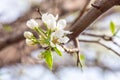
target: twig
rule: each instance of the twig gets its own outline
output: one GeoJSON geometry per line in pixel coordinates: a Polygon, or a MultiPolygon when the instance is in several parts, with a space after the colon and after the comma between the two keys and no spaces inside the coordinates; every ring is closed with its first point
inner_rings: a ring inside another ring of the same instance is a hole
{"type": "Polygon", "coordinates": [[[83,35],[95,37],[101,38],[107,41],[111,41],[112,40],[112,36],[110,36],[99,34],[95,34],[83,32],[81,35],[83,35]]]}
{"type": "Polygon", "coordinates": [[[82,35],[90,36],[95,37],[97,37],[105,40],[106,41],[111,41],[112,42],[119,47],[120,47],[120,45],[113,40],[113,38],[114,36],[101,35],[89,33],[83,32],[82,35]]]}
{"type": "Polygon", "coordinates": [[[62,44],[63,49],[67,52],[71,54],[79,51],[78,48],[71,48],[73,49],[68,48],[63,45],[62,44]]]}
{"type": "Polygon", "coordinates": [[[40,9],[41,8],[37,8],[36,10],[39,14],[41,16],[35,19],[41,19],[42,13],[40,9]]]}
{"type": "Polygon", "coordinates": [[[79,66],[79,62],[82,69],[82,64],[80,60],[80,56],[79,58],[80,54],[80,47],[78,38],[77,38],[73,40],[74,42],[75,47],[78,48],[77,57],[77,66],[79,66]]]}
{"type": "Polygon", "coordinates": [[[87,42],[92,43],[96,43],[101,45],[109,50],[110,50],[120,57],[120,54],[116,51],[111,48],[100,42],[100,38],[99,40],[78,40],[81,42],[87,42]]]}

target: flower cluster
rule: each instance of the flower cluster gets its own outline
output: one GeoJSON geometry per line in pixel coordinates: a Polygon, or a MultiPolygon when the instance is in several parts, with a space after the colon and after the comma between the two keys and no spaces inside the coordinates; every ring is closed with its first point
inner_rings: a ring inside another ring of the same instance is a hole
{"type": "Polygon", "coordinates": [[[31,20],[27,21],[27,26],[31,29],[37,32],[37,33],[39,37],[40,38],[36,38],[31,32],[27,31],[24,32],[24,36],[26,39],[26,44],[31,45],[39,44],[40,45],[44,48],[46,48],[46,50],[40,54],[42,55],[40,56],[43,56],[46,61],[46,62],[51,69],[52,67],[52,61],[53,63],[52,56],[52,52],[55,51],[58,55],[62,56],[62,55],[61,51],[65,50],[59,45],[67,43],[69,40],[69,38],[65,35],[70,34],[72,33],[69,31],[64,30],[64,29],[66,26],[66,20],[62,19],[58,20],[58,15],[56,16],[51,15],[53,14],[44,13],[46,14],[42,14],[42,20],[44,24],[44,25],[46,28],[45,30],[41,28],[38,24],[34,19],[29,19],[31,20]]]}

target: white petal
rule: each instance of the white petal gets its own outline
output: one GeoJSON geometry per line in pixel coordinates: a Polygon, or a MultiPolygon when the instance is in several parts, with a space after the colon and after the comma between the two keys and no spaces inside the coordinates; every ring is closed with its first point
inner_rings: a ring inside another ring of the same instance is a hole
{"type": "Polygon", "coordinates": [[[58,13],[55,18],[56,21],[58,18],[58,13]]]}
{"type": "Polygon", "coordinates": [[[46,44],[42,44],[41,42],[41,46],[44,47],[48,47],[48,45],[46,44]]]}
{"type": "Polygon", "coordinates": [[[54,37],[60,38],[60,37],[64,36],[64,30],[59,29],[61,30],[56,30],[54,33],[54,37]]]}
{"type": "Polygon", "coordinates": [[[56,21],[55,20],[51,20],[48,25],[48,28],[52,30],[55,30],[56,26],[56,21]]]}
{"type": "Polygon", "coordinates": [[[71,34],[73,32],[63,30],[61,29],[55,31],[53,36],[58,38],[62,37],[66,34],[71,34]]]}
{"type": "Polygon", "coordinates": [[[43,15],[42,13],[42,20],[45,24],[47,20],[47,17],[48,13],[44,13],[43,15]]]}
{"type": "Polygon", "coordinates": [[[55,34],[55,32],[53,32],[52,34],[51,32],[50,40],[52,41],[55,34]]]}
{"type": "Polygon", "coordinates": [[[31,38],[33,35],[31,32],[27,31],[24,32],[24,37],[27,38],[31,38]]]}
{"type": "Polygon", "coordinates": [[[72,32],[64,30],[64,33],[67,34],[71,34],[72,32]]]}
{"type": "Polygon", "coordinates": [[[26,39],[26,44],[29,45],[34,45],[34,42],[29,39],[26,39]]]}
{"type": "Polygon", "coordinates": [[[66,20],[64,19],[60,19],[57,24],[57,28],[60,29],[64,29],[66,25],[66,20]]]}
{"type": "Polygon", "coordinates": [[[55,20],[55,18],[52,14],[48,14],[47,19],[49,20],[50,19],[51,20],[55,20]]]}
{"type": "Polygon", "coordinates": [[[28,20],[26,24],[29,28],[34,29],[35,27],[39,27],[37,22],[33,19],[29,19],[31,20],[28,20]]]}
{"type": "Polygon", "coordinates": [[[56,45],[57,49],[58,49],[63,52],[64,50],[60,45],[56,45]]]}
{"type": "Polygon", "coordinates": [[[50,42],[50,45],[53,47],[55,47],[55,44],[52,42],[50,42]]]}
{"type": "Polygon", "coordinates": [[[57,40],[61,43],[66,43],[70,40],[69,39],[68,37],[62,37],[57,40]]]}
{"type": "Polygon", "coordinates": [[[52,14],[48,14],[46,13],[42,15],[42,21],[46,24],[49,29],[54,30],[56,27],[56,16],[55,18],[52,14]]]}

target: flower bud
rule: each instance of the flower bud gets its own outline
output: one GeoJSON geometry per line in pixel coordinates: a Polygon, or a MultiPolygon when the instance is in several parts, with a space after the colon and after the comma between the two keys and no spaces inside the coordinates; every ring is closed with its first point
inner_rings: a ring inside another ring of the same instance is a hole
{"type": "Polygon", "coordinates": [[[42,14],[42,21],[47,25],[48,29],[54,30],[56,27],[56,21],[58,17],[58,14],[56,17],[51,14],[45,13],[46,14],[42,14]]]}
{"type": "Polygon", "coordinates": [[[39,27],[38,23],[33,19],[29,19],[31,20],[28,20],[26,24],[29,28],[34,29],[36,28],[34,27],[39,27]]]}
{"type": "Polygon", "coordinates": [[[28,39],[26,39],[26,44],[29,45],[34,45],[35,44],[32,40],[28,39]]]}
{"type": "Polygon", "coordinates": [[[27,31],[24,32],[24,37],[30,39],[33,35],[31,32],[27,31]]]}

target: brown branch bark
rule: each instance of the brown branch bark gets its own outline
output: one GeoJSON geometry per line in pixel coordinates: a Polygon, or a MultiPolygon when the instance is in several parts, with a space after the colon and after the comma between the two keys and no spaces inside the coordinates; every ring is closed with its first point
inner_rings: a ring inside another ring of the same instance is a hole
{"type": "Polygon", "coordinates": [[[81,32],[82,32],[92,23],[101,15],[105,12],[111,8],[116,5],[119,5],[120,4],[120,0],[97,0],[93,5],[92,3],[92,8],[84,15],[80,18],[79,18],[77,22],[76,20],[76,22],[70,29],[71,32],[73,32],[73,34],[68,36],[72,39],[76,38],[81,32]]]}
{"type": "Polygon", "coordinates": [[[79,16],[77,18],[72,24],[71,26],[75,24],[78,19],[85,13],[87,7],[91,0],[87,0],[83,8],[80,12],[79,16]]]}
{"type": "Polygon", "coordinates": [[[20,32],[16,33],[11,36],[10,36],[5,39],[1,39],[0,42],[0,50],[1,50],[7,46],[12,45],[10,44],[16,43],[24,39],[23,32],[25,31],[20,32]]]}

